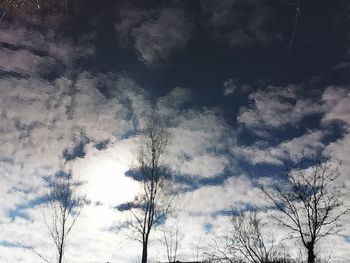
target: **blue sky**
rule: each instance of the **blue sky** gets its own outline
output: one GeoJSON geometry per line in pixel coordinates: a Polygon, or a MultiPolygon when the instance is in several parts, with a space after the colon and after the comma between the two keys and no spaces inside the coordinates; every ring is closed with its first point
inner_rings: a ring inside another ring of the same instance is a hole
{"type": "MultiPolygon", "coordinates": [[[[165,161],[176,172],[177,184],[186,189],[178,197],[175,213],[165,221],[165,226],[178,225],[184,237],[179,251],[181,259],[193,259],[197,247],[224,233],[228,223],[226,211],[257,208],[263,216],[271,212],[265,210],[266,201],[256,184],[283,181],[281,170],[284,162],[294,161],[303,154],[307,156],[322,152],[333,160],[342,162],[342,179],[340,183],[346,193],[345,202],[350,202],[349,188],[350,148],[350,96],[349,85],[350,55],[350,6],[344,1],[301,1],[297,27],[290,51],[287,52],[295,22],[295,6],[279,1],[252,0],[190,1],[107,1],[72,1],[69,12],[26,10],[8,14],[0,23],[0,174],[0,186],[2,197],[0,204],[0,262],[38,262],[36,256],[25,248],[16,246],[17,241],[32,245],[50,257],[55,255],[42,223],[41,198],[48,190],[47,178],[61,171],[71,172],[74,177],[86,182],[82,191],[91,201],[83,211],[71,238],[67,256],[78,262],[135,262],[140,254],[139,246],[114,229],[125,221],[125,212],[114,208],[132,201],[140,189],[139,181],[133,179],[129,171],[137,168],[137,141],[150,116],[154,112],[164,120],[172,134],[165,161]]],[[[350,229],[346,223],[341,235],[329,238],[319,249],[326,255],[335,249],[334,262],[350,258],[350,229]]],[[[164,260],[164,250],[159,240],[162,234],[155,231],[150,252],[150,260],[164,260]]],[[[282,239],[286,230],[278,229],[276,237],[282,239]]]]}

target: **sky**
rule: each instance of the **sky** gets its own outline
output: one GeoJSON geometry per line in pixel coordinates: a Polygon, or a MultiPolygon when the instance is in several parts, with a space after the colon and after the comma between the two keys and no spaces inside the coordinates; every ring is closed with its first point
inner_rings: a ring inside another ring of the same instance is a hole
{"type": "MultiPolygon", "coordinates": [[[[266,206],[266,200],[257,186],[263,182],[283,182],[282,164],[295,160],[302,155],[309,156],[321,152],[334,161],[341,162],[342,186],[346,194],[344,202],[350,204],[350,33],[350,5],[344,0],[301,0],[298,12],[292,1],[273,0],[113,1],[71,0],[68,10],[36,10],[28,8],[10,13],[0,21],[0,165],[0,262],[39,262],[38,256],[17,243],[31,244],[48,257],[54,257],[54,249],[42,223],[41,198],[48,191],[47,178],[63,172],[71,172],[73,176],[85,182],[83,192],[91,202],[85,206],[69,240],[66,257],[75,263],[124,262],[137,262],[141,254],[141,245],[132,241],[117,227],[123,224],[126,212],[117,208],[133,200],[141,186],[129,173],[137,164],[137,141],[150,116],[156,114],[165,121],[171,134],[166,161],[177,176],[177,183],[187,190],[177,195],[176,208],[164,224],[169,227],[178,226],[182,238],[179,249],[179,259],[194,260],[208,242],[224,232],[228,222],[228,212],[232,207],[237,210],[254,207],[263,215],[270,212],[260,208],[266,206]]],[[[318,252],[325,256],[332,255],[332,262],[348,262],[350,258],[350,226],[346,222],[339,235],[330,237],[319,244],[318,252]]],[[[166,259],[160,231],[155,230],[151,240],[150,257],[151,262],[166,259]]],[[[274,235],[283,238],[282,228],[274,235]]],[[[290,241],[291,247],[298,247],[297,243],[290,241]]]]}

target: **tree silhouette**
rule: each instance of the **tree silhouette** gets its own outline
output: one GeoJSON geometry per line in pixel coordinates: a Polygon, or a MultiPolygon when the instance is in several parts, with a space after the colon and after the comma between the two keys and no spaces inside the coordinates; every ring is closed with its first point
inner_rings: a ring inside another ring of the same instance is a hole
{"type": "Polygon", "coordinates": [[[283,251],[279,251],[280,247],[276,243],[274,238],[271,233],[268,235],[264,234],[264,228],[266,227],[266,223],[258,216],[257,212],[251,211],[247,211],[241,212],[237,215],[233,210],[230,219],[231,227],[227,234],[220,238],[215,239],[213,247],[214,251],[213,252],[207,253],[209,262],[227,262],[234,263],[238,262],[261,263],[284,263],[291,262],[289,256],[283,251]]]}
{"type": "Polygon", "coordinates": [[[343,193],[336,183],[337,179],[340,175],[339,170],[339,165],[327,160],[322,160],[322,158],[315,158],[311,161],[303,158],[287,169],[288,181],[281,185],[276,184],[269,188],[261,188],[271,202],[276,210],[280,212],[275,218],[280,224],[290,229],[292,238],[299,238],[307,252],[307,263],[314,263],[316,259],[315,250],[315,246],[319,240],[329,235],[335,234],[340,230],[340,218],[350,210],[343,204],[343,193]]]}
{"type": "Polygon", "coordinates": [[[79,216],[83,207],[87,202],[86,198],[79,195],[79,189],[82,183],[80,182],[73,181],[71,173],[59,172],[54,175],[51,179],[47,180],[49,183],[49,192],[42,197],[43,203],[42,210],[44,219],[44,223],[48,231],[49,237],[55,246],[56,256],[56,260],[53,261],[48,259],[44,254],[38,251],[34,246],[28,245],[22,242],[16,242],[20,247],[31,250],[35,254],[43,261],[47,263],[57,262],[58,263],[63,263],[64,261],[65,250],[67,245],[67,239],[79,216]]]}
{"type": "Polygon", "coordinates": [[[169,140],[169,133],[160,121],[152,119],[149,122],[140,141],[138,156],[140,177],[143,186],[142,191],[135,199],[131,209],[130,207],[131,218],[128,222],[128,226],[132,227],[133,233],[133,238],[142,243],[142,257],[141,262],[146,263],[148,256],[148,247],[150,234],[155,225],[160,223],[170,211],[173,198],[172,192],[170,191],[169,176],[168,170],[164,164],[165,151],[169,140]]]}
{"type": "Polygon", "coordinates": [[[55,244],[57,255],[57,263],[62,263],[64,256],[67,243],[67,239],[80,214],[85,201],[85,199],[78,196],[78,188],[81,183],[73,182],[71,173],[62,173],[53,179],[49,192],[46,197],[46,202],[44,212],[45,223],[49,232],[50,237],[55,244]]]}

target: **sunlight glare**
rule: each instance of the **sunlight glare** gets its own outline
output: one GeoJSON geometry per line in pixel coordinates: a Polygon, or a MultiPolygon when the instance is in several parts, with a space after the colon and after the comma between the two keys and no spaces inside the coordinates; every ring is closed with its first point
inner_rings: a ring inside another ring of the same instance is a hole
{"type": "Polygon", "coordinates": [[[87,179],[86,191],[88,199],[94,202],[101,202],[101,203],[113,206],[133,200],[139,188],[139,184],[135,181],[125,176],[125,172],[130,168],[124,163],[118,162],[110,157],[102,156],[104,157],[97,157],[89,158],[86,165],[82,168],[86,173],[84,177],[87,179]]]}

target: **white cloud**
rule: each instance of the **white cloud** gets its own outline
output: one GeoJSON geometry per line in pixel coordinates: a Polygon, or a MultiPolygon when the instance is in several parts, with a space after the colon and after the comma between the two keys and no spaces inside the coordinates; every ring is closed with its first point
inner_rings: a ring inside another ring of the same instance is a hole
{"type": "Polygon", "coordinates": [[[204,186],[191,192],[188,192],[180,196],[180,205],[182,205],[182,210],[188,213],[211,213],[223,210],[229,211],[233,207],[238,210],[246,208],[246,206],[256,206],[258,207],[266,204],[263,194],[258,188],[253,185],[253,181],[246,176],[239,176],[237,177],[232,177],[226,180],[222,185],[204,186]]]}
{"type": "Polygon", "coordinates": [[[173,126],[170,130],[172,134],[171,144],[168,150],[169,154],[169,163],[181,173],[201,177],[213,177],[221,174],[230,162],[229,157],[225,151],[231,147],[235,142],[235,134],[223,118],[213,109],[199,109],[197,110],[189,109],[178,112],[176,117],[171,117],[170,121],[173,126]]]}
{"type": "Polygon", "coordinates": [[[324,122],[334,121],[335,120],[339,120],[344,122],[350,126],[350,110],[349,106],[350,102],[350,93],[348,88],[343,87],[329,87],[323,92],[322,100],[327,111],[323,119],[324,122]]]}
{"type": "Polygon", "coordinates": [[[26,50],[11,50],[4,48],[0,50],[0,54],[1,58],[0,65],[0,69],[6,71],[25,72],[48,73],[55,63],[55,60],[50,57],[44,56],[39,56],[32,53],[26,50]]]}
{"type": "Polygon", "coordinates": [[[245,159],[248,162],[254,164],[263,163],[275,165],[282,165],[284,161],[290,161],[288,160],[296,161],[304,156],[309,157],[316,156],[319,151],[324,149],[326,145],[322,141],[325,135],[325,132],[319,131],[308,131],[308,132],[298,137],[293,138],[289,140],[284,141],[280,143],[274,147],[265,147],[258,144],[247,147],[239,147],[237,146],[232,149],[232,151],[237,157],[245,159]]]}
{"type": "Polygon", "coordinates": [[[212,154],[204,154],[206,155],[192,157],[192,159],[184,163],[181,168],[181,172],[188,175],[198,176],[206,178],[215,176],[216,175],[220,175],[224,170],[226,166],[229,162],[224,156],[220,157],[216,155],[212,154]]]}
{"type": "Polygon", "coordinates": [[[264,130],[270,128],[278,128],[288,124],[295,124],[302,120],[304,117],[323,112],[321,105],[313,101],[309,98],[303,98],[299,93],[300,88],[293,86],[281,87],[274,87],[270,86],[265,90],[260,90],[251,94],[249,98],[251,102],[250,106],[241,108],[239,115],[237,117],[237,121],[244,124],[247,127],[253,130],[264,130]]]}
{"type": "Polygon", "coordinates": [[[32,165],[43,160],[39,156],[43,155],[47,165],[59,165],[58,158],[64,149],[73,147],[80,142],[82,135],[93,141],[99,141],[111,139],[116,136],[120,136],[133,128],[131,117],[137,120],[142,112],[138,112],[139,102],[137,87],[129,80],[129,90],[125,90],[125,78],[116,79],[112,85],[115,90],[119,92],[120,96],[107,99],[100,93],[96,86],[97,79],[86,73],[79,76],[74,86],[69,79],[62,78],[51,84],[35,79],[4,79],[0,80],[3,87],[1,91],[2,119],[0,124],[3,131],[0,136],[3,146],[1,150],[4,157],[15,158],[17,162],[31,161],[32,165]],[[130,98],[130,104],[124,106],[123,99],[130,98]],[[132,100],[135,95],[135,101],[132,100]],[[29,160],[32,155],[33,159],[29,160]]]}
{"type": "Polygon", "coordinates": [[[322,140],[326,134],[326,132],[320,131],[308,131],[308,132],[299,137],[296,137],[290,140],[282,142],[277,146],[271,149],[271,153],[274,157],[286,160],[291,160],[295,161],[303,156],[308,157],[316,156],[320,149],[321,151],[325,146],[322,140]]]}
{"type": "MultiPolygon", "coordinates": [[[[17,21],[10,23],[3,21],[0,26],[0,43],[9,45],[12,49],[4,48],[0,49],[2,59],[0,64],[0,68],[7,71],[18,71],[18,69],[29,73],[36,74],[48,73],[54,68],[58,68],[64,66],[71,66],[76,61],[81,58],[88,57],[94,54],[94,48],[92,44],[93,34],[82,36],[77,42],[57,34],[51,29],[46,28],[48,24],[36,21],[26,20],[24,25],[17,21]],[[33,27],[30,29],[30,24],[33,27]]],[[[58,26],[51,23],[52,28],[58,26]]]]}
{"type": "Polygon", "coordinates": [[[243,158],[244,159],[248,162],[254,164],[254,165],[260,163],[265,163],[278,165],[282,163],[278,158],[272,156],[271,151],[271,149],[260,149],[256,147],[252,146],[254,147],[234,147],[232,150],[235,155],[239,158],[243,158]]]}
{"type": "MultiPolygon", "coordinates": [[[[350,181],[348,177],[348,172],[350,168],[350,123],[350,112],[349,108],[350,102],[350,93],[347,88],[333,87],[328,87],[324,92],[322,99],[324,101],[327,112],[322,120],[326,125],[335,121],[341,121],[343,125],[344,131],[341,137],[327,146],[325,151],[328,155],[332,159],[341,163],[339,170],[342,176],[339,179],[340,183],[342,183],[345,190],[346,196],[345,202],[350,204],[350,196],[349,192],[350,186],[350,181]]],[[[349,229],[348,234],[349,236],[349,229]]]]}
{"type": "Polygon", "coordinates": [[[166,116],[171,118],[178,113],[181,109],[184,103],[185,103],[190,100],[191,96],[191,92],[187,89],[179,87],[174,88],[170,93],[165,96],[161,97],[157,100],[156,106],[158,113],[162,116],[166,116]]]}

